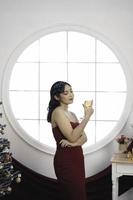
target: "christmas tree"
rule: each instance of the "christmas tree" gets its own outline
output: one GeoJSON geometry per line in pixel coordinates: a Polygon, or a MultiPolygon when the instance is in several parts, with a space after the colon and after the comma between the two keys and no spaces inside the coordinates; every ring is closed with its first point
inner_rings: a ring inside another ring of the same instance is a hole
{"type": "MultiPolygon", "coordinates": [[[[3,137],[6,126],[6,124],[1,124],[0,122],[0,197],[5,196],[3,195],[9,194],[12,190],[12,186],[11,188],[12,181],[16,180],[16,181],[18,184],[21,180],[21,175],[19,171],[15,171],[12,162],[12,155],[10,151],[10,143],[7,139],[3,137]]],[[[2,118],[2,114],[0,111],[0,118],[2,118]]],[[[2,106],[2,102],[0,102],[0,106],[2,106]]]]}

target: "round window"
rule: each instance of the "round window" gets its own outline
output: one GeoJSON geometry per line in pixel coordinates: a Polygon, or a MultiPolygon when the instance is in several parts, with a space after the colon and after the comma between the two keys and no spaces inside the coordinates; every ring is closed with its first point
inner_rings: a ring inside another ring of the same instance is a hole
{"type": "Polygon", "coordinates": [[[119,121],[124,108],[127,94],[127,88],[125,74],[119,61],[111,49],[102,42],[96,38],[84,33],[73,31],[61,31],[59,32],[51,33],[42,37],[27,47],[19,57],[12,69],[9,85],[9,98],[12,111],[15,119],[26,134],[27,134],[32,138],[41,143],[51,147],[55,147],[55,142],[52,133],[50,124],[46,121],[49,98],[49,91],[52,84],[56,81],[61,80],[69,82],[72,86],[75,96],[74,103],[69,108],[78,116],[79,120],[83,117],[83,109],[82,105],[85,100],[93,99],[94,111],[95,109],[93,116],[87,126],[85,131],[88,137],[88,141],[83,147],[87,147],[95,144],[102,140],[110,134],[119,121]]]}

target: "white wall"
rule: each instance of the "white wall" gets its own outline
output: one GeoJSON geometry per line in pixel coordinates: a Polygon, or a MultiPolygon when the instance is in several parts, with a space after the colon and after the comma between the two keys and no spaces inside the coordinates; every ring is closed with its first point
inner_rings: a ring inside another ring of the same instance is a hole
{"type": "MultiPolygon", "coordinates": [[[[44,29],[61,24],[66,25],[76,25],[81,26],[98,33],[104,38],[114,45],[123,58],[130,73],[131,77],[133,77],[133,58],[132,54],[133,50],[133,10],[133,0],[60,0],[11,0],[0,0],[0,84],[2,88],[2,81],[3,75],[10,57],[16,48],[28,37],[44,29]]],[[[55,178],[53,167],[53,156],[38,150],[34,148],[21,138],[17,134],[8,121],[8,115],[3,121],[7,122],[6,136],[11,142],[11,150],[15,158],[23,164],[30,168],[46,176],[53,177],[55,178]]],[[[93,154],[85,155],[86,173],[87,177],[92,175],[106,168],[110,163],[110,159],[114,151],[114,142],[112,142],[93,154]]],[[[131,115],[129,115],[125,130],[130,132],[132,135],[132,130],[128,126],[132,121],[132,109],[131,111],[131,115]]],[[[0,96],[2,100],[2,89],[0,89],[0,96]]]]}

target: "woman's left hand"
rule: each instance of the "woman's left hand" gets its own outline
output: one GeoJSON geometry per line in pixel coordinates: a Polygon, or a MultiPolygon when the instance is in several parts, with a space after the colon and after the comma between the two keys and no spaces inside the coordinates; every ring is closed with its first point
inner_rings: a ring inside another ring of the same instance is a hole
{"type": "Polygon", "coordinates": [[[72,143],[65,139],[62,139],[60,142],[60,144],[62,148],[67,147],[72,147],[73,146],[72,143]]]}

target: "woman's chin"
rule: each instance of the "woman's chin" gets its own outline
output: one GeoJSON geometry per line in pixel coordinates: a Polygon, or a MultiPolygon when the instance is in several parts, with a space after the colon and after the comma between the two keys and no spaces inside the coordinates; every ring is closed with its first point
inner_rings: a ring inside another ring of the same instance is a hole
{"type": "Polygon", "coordinates": [[[71,100],[70,99],[69,104],[72,104],[73,102],[73,100],[71,100]]]}

